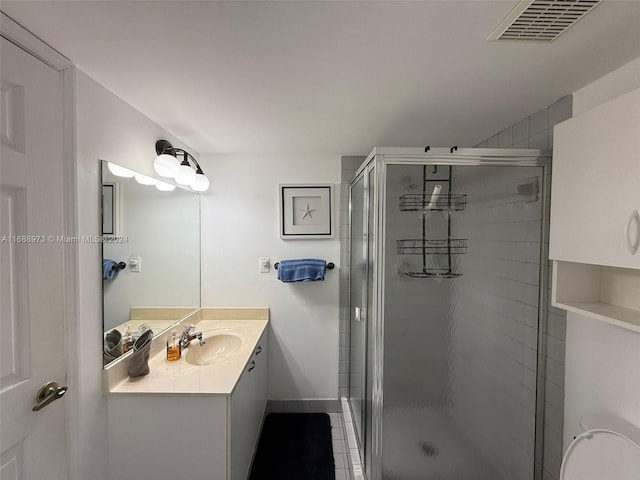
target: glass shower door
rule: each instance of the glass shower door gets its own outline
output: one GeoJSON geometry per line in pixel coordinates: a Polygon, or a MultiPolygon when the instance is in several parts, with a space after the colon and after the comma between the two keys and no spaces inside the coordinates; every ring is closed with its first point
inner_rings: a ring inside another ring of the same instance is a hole
{"type": "Polygon", "coordinates": [[[351,254],[350,263],[350,357],[349,398],[354,424],[362,456],[366,408],[366,350],[367,346],[366,331],[366,323],[364,319],[364,308],[366,300],[365,282],[367,267],[366,225],[365,178],[363,174],[356,182],[351,185],[350,194],[350,211],[351,239],[350,250],[351,254]]]}
{"type": "Polygon", "coordinates": [[[382,440],[382,480],[529,480],[534,479],[537,408],[539,317],[544,178],[541,166],[441,165],[396,164],[387,166],[385,183],[384,268],[384,356],[382,440]]]}

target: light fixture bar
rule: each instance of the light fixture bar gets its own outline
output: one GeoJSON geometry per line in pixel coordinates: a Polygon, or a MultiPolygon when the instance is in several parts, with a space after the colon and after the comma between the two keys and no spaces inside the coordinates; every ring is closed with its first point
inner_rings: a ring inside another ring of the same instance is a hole
{"type": "Polygon", "coordinates": [[[158,156],[154,163],[154,167],[157,173],[162,176],[174,178],[176,182],[182,185],[190,186],[192,190],[200,192],[205,191],[209,188],[210,183],[194,156],[183,149],[174,147],[169,141],[160,138],[155,145],[155,149],[158,156]],[[183,159],[181,163],[177,159],[177,155],[182,155],[183,159]],[[195,176],[187,171],[188,169],[192,171],[192,167],[195,171],[195,176]],[[176,161],[172,161],[167,156],[175,157],[176,161]],[[194,166],[189,163],[190,159],[194,166]]]}

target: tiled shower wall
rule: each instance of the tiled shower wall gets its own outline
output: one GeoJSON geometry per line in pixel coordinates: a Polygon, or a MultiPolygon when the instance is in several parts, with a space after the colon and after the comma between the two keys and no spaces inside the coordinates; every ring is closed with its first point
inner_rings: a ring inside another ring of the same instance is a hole
{"type": "MultiPolygon", "coordinates": [[[[545,418],[543,480],[558,480],[562,457],[563,418],[566,311],[548,306],[547,311],[545,389],[545,418]]],[[[481,148],[530,148],[551,149],[553,145],[553,126],[572,117],[572,96],[568,95],[549,106],[533,114],[487,139],[475,146],[481,148]]],[[[547,303],[550,306],[551,263],[548,259],[548,237],[544,244],[544,251],[547,262],[548,278],[546,287],[547,303]]],[[[547,210],[549,208],[550,192],[550,171],[546,181],[547,210]]]]}
{"type": "Polygon", "coordinates": [[[453,216],[453,237],[469,239],[468,254],[458,256],[460,277],[456,279],[451,289],[450,324],[451,387],[450,412],[459,428],[495,470],[494,477],[512,480],[533,478],[536,418],[536,385],[541,241],[542,195],[519,194],[519,186],[537,185],[543,176],[537,167],[462,166],[452,169],[456,192],[467,194],[467,209],[453,216]]]}
{"type": "Polygon", "coordinates": [[[475,146],[481,148],[528,148],[551,149],[553,144],[553,126],[572,117],[572,94],[562,98],[553,104],[535,113],[494,135],[475,146]]]}

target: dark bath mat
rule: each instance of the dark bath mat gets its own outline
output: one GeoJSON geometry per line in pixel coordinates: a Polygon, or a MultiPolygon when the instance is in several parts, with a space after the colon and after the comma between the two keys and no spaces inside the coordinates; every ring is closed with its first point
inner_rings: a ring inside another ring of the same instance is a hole
{"type": "Polygon", "coordinates": [[[271,413],[266,416],[251,471],[250,480],[335,480],[335,466],[332,448],[331,427],[329,415],[325,413],[271,413]]]}

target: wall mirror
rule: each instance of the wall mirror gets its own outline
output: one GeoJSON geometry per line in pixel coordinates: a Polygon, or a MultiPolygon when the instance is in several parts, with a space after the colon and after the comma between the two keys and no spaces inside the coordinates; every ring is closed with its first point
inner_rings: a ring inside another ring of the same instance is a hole
{"type": "Polygon", "coordinates": [[[103,291],[104,365],[127,354],[127,342],[149,327],[155,336],[200,306],[200,196],[192,191],[164,183],[158,185],[150,184],[155,180],[107,161],[101,161],[102,206],[101,213],[102,227],[103,291]]]}

